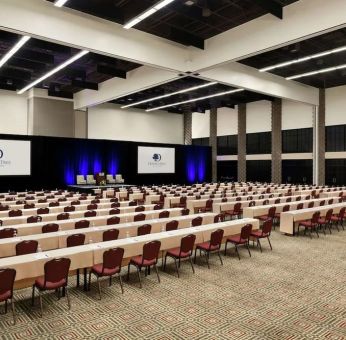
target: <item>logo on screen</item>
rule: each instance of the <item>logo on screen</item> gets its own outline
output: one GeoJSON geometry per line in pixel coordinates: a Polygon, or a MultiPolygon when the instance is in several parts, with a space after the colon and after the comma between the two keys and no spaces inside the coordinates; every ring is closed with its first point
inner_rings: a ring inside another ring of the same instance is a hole
{"type": "Polygon", "coordinates": [[[153,158],[153,160],[157,162],[161,161],[161,155],[157,153],[155,153],[152,158],[153,158]]]}
{"type": "Polygon", "coordinates": [[[0,160],[3,156],[3,152],[0,148],[0,160]]]}

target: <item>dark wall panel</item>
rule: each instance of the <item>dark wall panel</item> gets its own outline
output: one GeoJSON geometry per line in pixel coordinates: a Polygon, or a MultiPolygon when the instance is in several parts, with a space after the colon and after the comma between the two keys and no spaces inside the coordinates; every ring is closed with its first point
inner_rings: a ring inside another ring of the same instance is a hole
{"type": "Polygon", "coordinates": [[[338,125],[336,126],[327,126],[326,129],[326,152],[335,152],[346,151],[346,125],[338,125]]]}
{"type": "Polygon", "coordinates": [[[313,160],[282,160],[282,183],[288,183],[301,184],[303,183],[312,184],[313,172],[313,160]]]}
{"type": "Polygon", "coordinates": [[[313,128],[306,128],[302,129],[282,130],[282,153],[308,153],[313,152],[313,128]]]}
{"type": "Polygon", "coordinates": [[[221,136],[217,137],[217,154],[220,155],[237,155],[238,151],[238,136],[236,135],[227,135],[225,136],[221,136]]]}
{"type": "Polygon", "coordinates": [[[271,182],[271,161],[269,160],[250,160],[246,161],[246,181],[250,181],[271,182]]]}
{"type": "Polygon", "coordinates": [[[34,189],[64,187],[69,184],[75,184],[76,174],[93,174],[103,171],[107,173],[121,173],[128,184],[149,184],[202,182],[211,180],[211,148],[203,146],[191,146],[167,144],[161,144],[115,141],[62,138],[34,136],[0,135],[0,139],[31,140],[31,161],[32,167],[31,176],[0,176],[0,191],[34,189]],[[138,145],[147,146],[175,147],[175,174],[137,174],[137,149],[138,145]]]}
{"type": "Polygon", "coordinates": [[[260,133],[251,133],[246,135],[246,150],[247,154],[271,154],[271,132],[262,132],[260,133]]]}
{"type": "Polygon", "coordinates": [[[237,181],[237,161],[218,161],[217,164],[217,168],[218,180],[221,181],[237,181]]]}
{"type": "Polygon", "coordinates": [[[326,169],[326,184],[329,185],[336,185],[340,186],[342,185],[346,185],[346,159],[327,159],[325,163],[326,169]]]}
{"type": "Polygon", "coordinates": [[[199,146],[209,146],[209,137],[204,137],[206,138],[196,138],[192,139],[192,145],[199,146]]]}

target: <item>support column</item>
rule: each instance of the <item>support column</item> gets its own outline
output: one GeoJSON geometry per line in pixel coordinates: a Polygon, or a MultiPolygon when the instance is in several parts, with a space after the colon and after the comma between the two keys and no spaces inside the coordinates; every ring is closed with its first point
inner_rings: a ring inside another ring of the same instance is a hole
{"type": "Polygon", "coordinates": [[[210,128],[209,145],[212,149],[212,181],[215,182],[217,181],[217,108],[212,108],[210,111],[210,128]]]}
{"type": "Polygon", "coordinates": [[[187,145],[191,145],[192,143],[192,113],[188,111],[187,111],[183,113],[184,117],[184,144],[187,145]]]}
{"type": "Polygon", "coordinates": [[[318,168],[317,181],[318,185],[325,185],[325,89],[319,89],[319,96],[318,119],[317,123],[318,135],[318,150],[317,154],[318,162],[317,164],[318,168]]]}
{"type": "Polygon", "coordinates": [[[273,183],[281,184],[282,178],[282,99],[277,98],[272,101],[271,122],[271,143],[272,153],[271,174],[271,178],[273,183]]]}
{"type": "Polygon", "coordinates": [[[238,107],[238,163],[237,161],[238,167],[238,181],[246,181],[246,104],[240,104],[238,107]]]}

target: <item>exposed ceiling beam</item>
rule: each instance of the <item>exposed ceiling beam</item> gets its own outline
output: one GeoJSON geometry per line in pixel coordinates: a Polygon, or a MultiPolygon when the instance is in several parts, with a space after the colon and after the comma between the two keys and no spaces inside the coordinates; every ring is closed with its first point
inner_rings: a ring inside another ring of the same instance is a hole
{"type": "Polygon", "coordinates": [[[319,105],[319,89],[292,81],[288,81],[281,77],[267,73],[261,73],[256,69],[250,67],[239,63],[231,63],[211,70],[207,70],[200,73],[200,77],[206,80],[213,81],[217,81],[226,85],[242,88],[250,91],[275,97],[288,99],[313,105],[319,105]]]}
{"type": "Polygon", "coordinates": [[[276,0],[251,0],[259,6],[267,11],[271,14],[280,19],[283,19],[283,6],[275,1],[276,0]]]}
{"type": "Polygon", "coordinates": [[[74,95],[74,103],[75,109],[79,109],[111,101],[152,87],[175,80],[179,78],[176,73],[153,68],[146,66],[142,66],[127,73],[127,79],[113,78],[99,84],[99,92],[88,90],[80,91],[74,95]]]}

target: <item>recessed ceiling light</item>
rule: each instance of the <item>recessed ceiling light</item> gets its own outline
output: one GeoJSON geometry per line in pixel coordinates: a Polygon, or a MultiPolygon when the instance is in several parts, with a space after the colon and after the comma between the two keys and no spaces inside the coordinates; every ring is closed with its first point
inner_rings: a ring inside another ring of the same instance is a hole
{"type": "Polygon", "coordinates": [[[58,7],[62,7],[68,0],[57,0],[54,4],[54,6],[58,7]]]}
{"type": "Polygon", "coordinates": [[[185,93],[199,89],[211,86],[217,84],[217,82],[210,82],[204,84],[188,88],[174,92],[159,96],[154,97],[144,100],[127,105],[120,107],[123,109],[130,107],[139,105],[145,103],[158,100],[164,98],[165,98],[179,94],[185,93]]]}
{"type": "Polygon", "coordinates": [[[195,2],[191,0],[189,0],[184,3],[184,4],[188,6],[191,6],[195,4],[195,2]]]}
{"type": "Polygon", "coordinates": [[[239,92],[244,91],[244,89],[237,89],[233,90],[227,91],[217,93],[210,95],[196,98],[184,101],[173,103],[145,110],[147,111],[145,112],[149,112],[158,110],[174,106],[176,106],[188,103],[199,101],[211,98],[239,92]]]}
{"type": "Polygon", "coordinates": [[[175,0],[162,0],[155,5],[150,8],[139,15],[132,19],[123,26],[126,29],[128,29],[136,25],[143,20],[155,13],[159,10],[166,6],[174,1],[175,0]]]}
{"type": "Polygon", "coordinates": [[[44,75],[17,92],[19,94],[21,94],[25,92],[36,85],[40,83],[44,80],[52,76],[53,75],[66,67],[71,64],[85,55],[90,52],[85,50],[78,53],[74,56],[58,66],[44,75]]]}
{"type": "Polygon", "coordinates": [[[263,68],[258,71],[263,72],[264,72],[276,69],[281,68],[294,64],[304,62],[309,60],[314,59],[333,54],[339,53],[345,51],[346,51],[346,46],[342,46],[334,49],[322,52],[308,56],[281,63],[271,66],[263,68]]]}
{"type": "Polygon", "coordinates": [[[18,50],[31,38],[28,36],[23,36],[12,48],[9,52],[4,55],[2,59],[0,59],[0,69],[18,50]]]}
{"type": "Polygon", "coordinates": [[[304,73],[295,75],[294,76],[286,77],[287,80],[292,80],[310,76],[318,74],[330,72],[341,69],[345,69],[346,68],[346,64],[341,65],[318,70],[304,73]]]}

